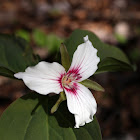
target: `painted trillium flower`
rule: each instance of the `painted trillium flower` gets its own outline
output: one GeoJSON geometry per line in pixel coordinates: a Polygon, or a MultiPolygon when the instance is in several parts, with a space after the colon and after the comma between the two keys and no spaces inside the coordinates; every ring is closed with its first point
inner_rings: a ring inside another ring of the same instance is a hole
{"type": "Polygon", "coordinates": [[[85,123],[89,123],[93,120],[93,116],[96,112],[97,108],[97,105],[95,100],[92,94],[89,89],[80,83],[78,83],[88,78],[92,75],[94,74],[98,67],[97,66],[100,60],[98,56],[97,55],[97,51],[93,46],[91,42],[89,41],[88,36],[84,36],[84,43],[80,44],[77,48],[77,49],[74,53],[71,65],[68,71],[66,72],[64,67],[56,62],[51,63],[45,62],[39,62],[36,66],[32,67],[29,67],[23,72],[16,73],[14,76],[19,79],[23,79],[23,80],[27,87],[41,94],[46,95],[53,92],[54,93],[58,94],[63,91],[65,92],[67,100],[67,105],[70,112],[75,115],[75,120],[76,124],[75,127],[78,128],[81,126],[85,125],[85,123]]]}

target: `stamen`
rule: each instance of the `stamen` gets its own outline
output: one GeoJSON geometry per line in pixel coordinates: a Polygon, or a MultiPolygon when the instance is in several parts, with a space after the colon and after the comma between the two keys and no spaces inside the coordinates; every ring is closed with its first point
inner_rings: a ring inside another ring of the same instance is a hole
{"type": "Polygon", "coordinates": [[[71,78],[66,76],[66,77],[63,78],[63,84],[66,85],[70,84],[72,82],[71,78]]]}

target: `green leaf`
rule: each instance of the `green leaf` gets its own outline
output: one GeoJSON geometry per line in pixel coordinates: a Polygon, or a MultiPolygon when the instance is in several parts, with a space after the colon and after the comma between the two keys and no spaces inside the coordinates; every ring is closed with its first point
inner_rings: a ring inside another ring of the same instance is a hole
{"type": "Polygon", "coordinates": [[[118,48],[117,47],[108,45],[100,41],[98,37],[93,33],[85,30],[81,30],[77,29],[78,30],[75,30],[67,40],[65,40],[64,44],[65,44],[69,53],[71,60],[73,55],[78,45],[81,45],[79,44],[83,43],[83,36],[84,38],[87,34],[89,37],[89,39],[92,43],[94,47],[98,50],[98,54],[97,54],[100,58],[100,62],[98,66],[98,69],[96,73],[98,73],[110,71],[116,71],[129,70],[133,70],[133,68],[130,63],[126,55],[118,48]],[[107,64],[110,63],[109,65],[107,64]],[[113,58],[113,62],[112,60],[113,58]],[[114,66],[115,64],[115,68],[114,66]]]}
{"type": "Polygon", "coordinates": [[[23,71],[29,66],[31,66],[37,64],[38,60],[37,56],[33,55],[31,48],[29,46],[25,40],[19,37],[13,36],[12,35],[0,34],[0,75],[1,75],[13,78],[13,74],[18,72],[23,71]]]}
{"type": "Polygon", "coordinates": [[[32,34],[34,40],[37,45],[41,46],[41,47],[46,45],[46,34],[38,29],[35,29],[32,34]]]}
{"type": "Polygon", "coordinates": [[[5,67],[0,67],[0,75],[11,78],[13,78],[14,72],[9,70],[10,69],[3,68],[5,67]]]}
{"type": "Polygon", "coordinates": [[[33,36],[33,38],[36,44],[39,46],[43,48],[45,48],[52,53],[53,52],[59,51],[58,50],[60,46],[63,41],[61,38],[53,34],[48,34],[48,35],[46,34],[42,31],[38,29],[35,29],[32,34],[33,36]]]}
{"type": "Polygon", "coordinates": [[[106,58],[102,61],[100,62],[99,66],[99,70],[97,70],[96,74],[99,73],[105,72],[108,71],[108,68],[110,72],[121,71],[119,70],[124,71],[130,70],[131,71],[133,67],[133,69],[134,71],[135,69],[134,65],[132,68],[132,65],[130,68],[130,65],[122,61],[114,59],[115,58],[108,57],[106,58]]]}
{"type": "Polygon", "coordinates": [[[80,83],[87,87],[96,91],[102,91],[103,93],[104,89],[104,88],[96,82],[88,79],[85,80],[81,82],[80,83]]]}
{"type": "Polygon", "coordinates": [[[30,36],[29,32],[25,31],[27,30],[20,29],[22,30],[17,30],[16,33],[16,35],[24,39],[29,42],[30,40],[30,36]]]}
{"type": "Polygon", "coordinates": [[[57,36],[53,34],[49,34],[48,36],[47,34],[47,41],[46,39],[47,44],[46,44],[48,47],[49,51],[53,52],[58,51],[60,46],[63,41],[62,39],[57,36]]]}
{"type": "Polygon", "coordinates": [[[68,71],[70,67],[70,63],[71,65],[69,55],[65,45],[63,44],[61,44],[60,48],[61,58],[61,62],[66,71],[68,71]]]}
{"type": "Polygon", "coordinates": [[[57,95],[52,97],[45,96],[33,93],[25,96],[17,100],[7,108],[3,114],[0,119],[0,139],[3,140],[101,140],[101,134],[99,126],[96,117],[94,117],[94,119],[91,123],[87,124],[79,129],[72,128],[74,127],[74,116],[70,113],[69,112],[67,108],[66,101],[65,101],[61,104],[59,108],[53,115],[51,114],[50,113],[51,108],[54,104],[58,98],[58,96],[57,95]]]}

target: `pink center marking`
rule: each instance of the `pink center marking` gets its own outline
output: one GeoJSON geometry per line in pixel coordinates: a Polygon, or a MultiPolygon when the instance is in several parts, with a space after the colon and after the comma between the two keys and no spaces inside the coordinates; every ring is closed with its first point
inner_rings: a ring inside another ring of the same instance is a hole
{"type": "Polygon", "coordinates": [[[68,71],[66,75],[66,73],[61,74],[57,81],[58,81],[61,88],[66,90],[68,92],[75,95],[77,94],[78,86],[77,82],[79,82],[76,80],[80,80],[82,77],[79,73],[79,67],[77,68],[73,68],[68,71]]]}
{"type": "Polygon", "coordinates": [[[77,95],[78,86],[77,83],[73,83],[73,85],[69,87],[64,86],[64,89],[71,94],[77,95]]]}

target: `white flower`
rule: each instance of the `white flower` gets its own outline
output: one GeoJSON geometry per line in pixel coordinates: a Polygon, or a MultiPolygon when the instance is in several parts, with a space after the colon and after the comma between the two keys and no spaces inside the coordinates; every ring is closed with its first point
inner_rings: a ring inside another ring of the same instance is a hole
{"type": "Polygon", "coordinates": [[[63,91],[65,91],[66,96],[67,100],[67,105],[69,110],[75,117],[75,121],[76,123],[75,128],[79,128],[79,126],[82,126],[92,121],[93,120],[93,116],[96,112],[97,108],[97,105],[95,100],[92,94],[88,88],[87,88],[78,82],[80,82],[88,78],[92,75],[94,74],[98,67],[97,66],[100,60],[98,56],[97,55],[97,51],[93,46],[91,42],[89,40],[88,36],[84,37],[84,43],[80,44],[77,48],[77,49],[74,53],[72,63],[67,73],[64,68],[64,67],[56,62],[51,63],[45,62],[39,62],[36,66],[32,67],[28,67],[25,71],[26,72],[20,72],[14,75],[15,77],[19,79],[23,79],[24,83],[32,90],[44,95],[48,94],[52,92],[58,94],[63,91]]]}

